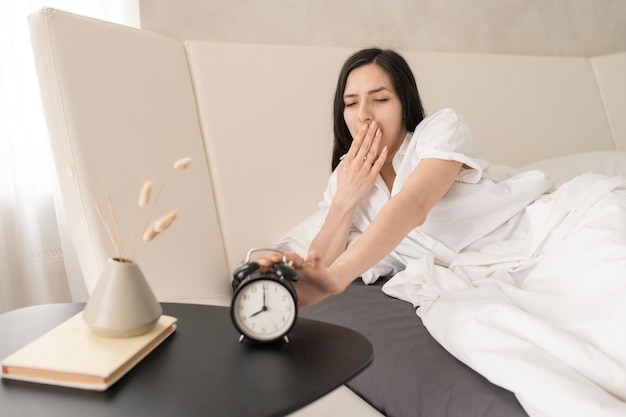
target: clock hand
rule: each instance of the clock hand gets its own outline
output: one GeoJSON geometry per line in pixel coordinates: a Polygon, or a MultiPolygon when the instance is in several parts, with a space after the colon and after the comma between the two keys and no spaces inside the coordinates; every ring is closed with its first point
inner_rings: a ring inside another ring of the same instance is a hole
{"type": "Polygon", "coordinates": [[[263,287],[263,309],[266,309],[266,292],[267,288],[265,284],[263,287]]]}
{"type": "Polygon", "coordinates": [[[263,304],[262,309],[256,312],[249,316],[249,318],[253,317],[259,314],[268,310],[268,309],[266,305],[266,295],[267,289],[266,285],[263,285],[263,304]]]}
{"type": "Polygon", "coordinates": [[[249,316],[249,318],[253,317],[259,314],[268,310],[269,309],[265,306],[263,306],[262,309],[256,312],[249,316]]]}

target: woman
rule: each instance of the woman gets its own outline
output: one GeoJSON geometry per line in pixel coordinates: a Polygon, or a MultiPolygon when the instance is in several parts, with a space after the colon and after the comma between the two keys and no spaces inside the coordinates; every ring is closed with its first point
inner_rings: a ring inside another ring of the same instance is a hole
{"type": "MultiPolygon", "coordinates": [[[[487,165],[480,157],[478,147],[469,127],[462,117],[450,109],[445,109],[425,119],[416,83],[407,62],[395,51],[369,48],[357,52],[348,59],[341,70],[334,99],[334,128],[335,136],[332,165],[333,171],[321,206],[323,223],[311,243],[304,259],[294,252],[287,255],[299,268],[301,280],[295,284],[301,306],[314,303],[330,295],[343,291],[355,278],[369,274],[366,282],[404,268],[403,254],[411,258],[433,252],[441,264],[449,263],[457,252],[478,237],[463,224],[450,228],[455,219],[449,214],[459,210],[459,195],[473,195],[487,165]],[[458,188],[454,201],[447,202],[433,221],[426,220],[435,206],[445,202],[447,193],[458,188]],[[388,261],[382,272],[371,269],[401,245],[406,249],[388,261]],[[464,189],[468,184],[475,188],[464,189]]],[[[293,249],[288,237],[279,247],[293,249]]],[[[279,261],[278,256],[260,262],[279,261]]]]}
{"type": "MultiPolygon", "coordinates": [[[[381,288],[385,294],[413,304],[425,327],[444,348],[491,381],[515,393],[526,409],[540,415],[625,415],[626,401],[626,286],[626,178],[583,174],[546,193],[554,184],[541,170],[525,171],[497,182],[489,178],[486,161],[481,160],[472,133],[462,117],[447,108],[421,120],[420,106],[406,103],[420,103],[413,81],[406,82],[407,64],[393,52],[368,49],[353,55],[342,69],[335,100],[335,151],[332,174],[319,212],[290,232],[278,246],[296,251],[288,256],[300,268],[296,288],[300,304],[307,305],[344,290],[358,275],[370,283],[380,275],[395,274],[381,288]]],[[[349,324],[361,319],[356,311],[346,311],[349,324]]],[[[326,306],[334,314],[342,310],[330,301],[326,306]]],[[[365,326],[373,334],[383,335],[375,326],[365,326]]],[[[279,256],[268,261],[276,262],[283,258],[279,256]]]]}

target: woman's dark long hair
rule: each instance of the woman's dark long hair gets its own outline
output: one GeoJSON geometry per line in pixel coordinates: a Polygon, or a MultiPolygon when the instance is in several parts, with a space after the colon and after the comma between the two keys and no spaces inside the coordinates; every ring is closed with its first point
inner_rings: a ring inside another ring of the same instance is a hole
{"type": "Polygon", "coordinates": [[[332,171],[336,168],[340,161],[340,157],[348,152],[353,139],[344,120],[344,96],[347,79],[352,70],[368,64],[376,64],[386,72],[391,79],[392,85],[401,102],[403,113],[403,120],[407,132],[413,131],[424,118],[424,112],[414,76],[406,60],[396,52],[390,49],[368,48],[356,52],[344,63],[339,76],[335,94],[333,107],[334,139],[332,161],[332,171]]]}

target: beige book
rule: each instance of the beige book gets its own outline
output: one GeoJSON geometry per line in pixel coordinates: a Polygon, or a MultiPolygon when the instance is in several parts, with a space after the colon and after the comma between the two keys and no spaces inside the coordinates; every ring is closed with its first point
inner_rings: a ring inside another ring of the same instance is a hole
{"type": "Polygon", "coordinates": [[[1,361],[2,377],[11,379],[57,385],[90,390],[103,391],[110,387],[175,331],[177,318],[162,315],[154,329],[146,334],[134,337],[114,338],[99,336],[91,332],[82,319],[82,311],[1,361]]]}

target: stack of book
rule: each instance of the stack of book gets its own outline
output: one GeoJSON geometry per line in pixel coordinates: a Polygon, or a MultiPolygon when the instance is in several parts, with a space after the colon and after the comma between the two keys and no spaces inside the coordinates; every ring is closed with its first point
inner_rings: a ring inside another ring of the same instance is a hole
{"type": "Polygon", "coordinates": [[[133,337],[115,338],[99,336],[93,333],[82,320],[82,311],[1,361],[3,378],[64,386],[97,391],[104,391],[117,381],[166,339],[175,331],[177,319],[163,314],[154,329],[145,334],[133,337]]]}

